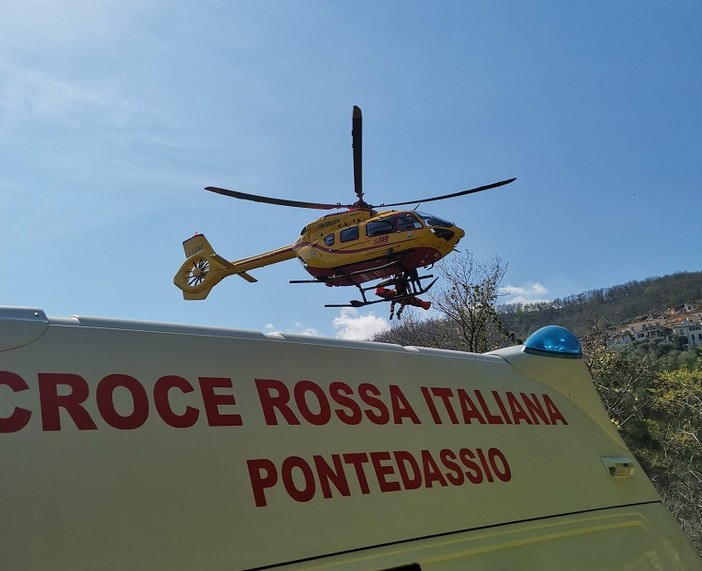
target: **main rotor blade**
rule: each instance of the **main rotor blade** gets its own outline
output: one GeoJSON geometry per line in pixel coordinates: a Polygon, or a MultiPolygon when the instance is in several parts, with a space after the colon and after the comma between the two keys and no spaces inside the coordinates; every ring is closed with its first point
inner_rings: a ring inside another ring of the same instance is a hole
{"type": "Polygon", "coordinates": [[[517,177],[505,180],[487,185],[450,194],[435,197],[392,203],[385,203],[373,206],[374,208],[398,206],[442,200],[479,192],[506,185],[516,180],[517,177]]]}
{"type": "Polygon", "coordinates": [[[362,118],[361,109],[357,106],[353,106],[352,129],[353,168],[354,172],[354,188],[359,201],[363,202],[362,179],[362,118]]]}
{"type": "Polygon", "coordinates": [[[244,200],[285,206],[310,209],[329,210],[341,208],[347,208],[351,205],[345,205],[340,203],[334,204],[317,203],[289,200],[250,194],[218,187],[209,186],[204,189],[219,194],[244,200]]]}

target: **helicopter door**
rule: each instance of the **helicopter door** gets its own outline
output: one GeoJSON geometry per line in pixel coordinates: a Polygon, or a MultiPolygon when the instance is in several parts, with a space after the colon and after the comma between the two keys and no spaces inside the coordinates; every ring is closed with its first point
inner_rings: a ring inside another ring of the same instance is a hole
{"type": "Polygon", "coordinates": [[[368,237],[372,237],[391,233],[394,229],[395,226],[393,217],[387,217],[379,220],[369,221],[366,226],[366,233],[368,237]]]}
{"type": "Polygon", "coordinates": [[[338,234],[338,246],[332,249],[337,253],[352,253],[358,249],[358,243],[360,236],[359,225],[347,227],[340,230],[338,234]]]}
{"type": "Polygon", "coordinates": [[[343,242],[348,242],[358,240],[359,236],[359,226],[352,226],[354,227],[345,228],[340,231],[340,242],[345,243],[343,242]]]}

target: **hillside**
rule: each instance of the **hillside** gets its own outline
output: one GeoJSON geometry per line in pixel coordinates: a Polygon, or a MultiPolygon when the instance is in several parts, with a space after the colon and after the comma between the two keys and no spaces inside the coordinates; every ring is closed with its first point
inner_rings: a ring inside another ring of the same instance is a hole
{"type": "Polygon", "coordinates": [[[501,305],[497,310],[507,329],[514,332],[517,336],[523,338],[543,325],[558,324],[567,327],[579,336],[585,336],[589,324],[597,321],[604,322],[613,327],[618,327],[645,316],[660,314],[668,309],[687,304],[702,304],[702,272],[682,272],[660,277],[653,277],[603,289],[595,290],[547,302],[525,305],[501,305]]]}

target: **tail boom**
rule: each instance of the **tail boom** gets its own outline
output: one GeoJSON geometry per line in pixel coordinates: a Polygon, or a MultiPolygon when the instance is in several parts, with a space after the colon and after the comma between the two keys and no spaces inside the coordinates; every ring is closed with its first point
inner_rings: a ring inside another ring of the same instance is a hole
{"type": "Polygon", "coordinates": [[[294,258],[296,255],[291,246],[287,246],[262,254],[235,261],[229,261],[216,253],[204,235],[198,233],[183,243],[186,259],[174,277],[174,284],[183,291],[183,297],[187,300],[197,300],[206,299],[213,287],[226,277],[233,275],[238,275],[252,284],[257,281],[248,271],[294,258]]]}

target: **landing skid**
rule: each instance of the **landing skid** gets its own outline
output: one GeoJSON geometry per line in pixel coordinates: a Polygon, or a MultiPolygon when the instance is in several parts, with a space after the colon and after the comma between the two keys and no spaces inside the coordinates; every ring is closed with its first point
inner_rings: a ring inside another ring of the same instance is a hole
{"type": "Polygon", "coordinates": [[[325,278],[314,278],[316,279],[304,280],[289,280],[290,285],[291,284],[315,283],[327,284],[328,280],[325,278]]]}
{"type": "Polygon", "coordinates": [[[361,300],[352,300],[345,304],[325,304],[325,307],[349,307],[358,308],[385,302],[386,303],[394,302],[401,304],[403,300],[414,298],[427,292],[436,282],[439,278],[434,278],[427,286],[421,286],[421,280],[431,279],[434,275],[427,275],[425,276],[416,276],[410,279],[395,278],[383,281],[373,286],[363,287],[359,285],[356,286],[361,294],[361,300]],[[391,298],[384,298],[372,300],[368,300],[366,296],[366,292],[373,290],[380,286],[392,286],[401,284],[403,281],[406,288],[406,293],[392,296],[391,298]]]}

